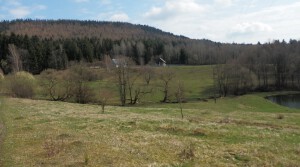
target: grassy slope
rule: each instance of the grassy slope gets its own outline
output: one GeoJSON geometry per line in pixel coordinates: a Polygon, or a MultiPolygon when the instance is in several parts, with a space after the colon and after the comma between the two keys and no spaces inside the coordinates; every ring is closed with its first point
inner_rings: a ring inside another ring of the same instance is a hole
{"type": "Polygon", "coordinates": [[[220,99],[215,106],[213,101],[185,104],[185,119],[181,120],[176,104],[171,104],[145,108],[139,107],[108,107],[106,114],[100,114],[100,106],[85,105],[20,99],[6,99],[5,106],[2,105],[1,115],[7,126],[7,132],[2,151],[4,155],[1,159],[4,166],[82,166],[86,164],[90,166],[146,166],[151,164],[155,166],[168,165],[180,166],[184,165],[197,166],[201,165],[222,166],[297,166],[300,161],[300,111],[286,108],[269,102],[259,95],[249,95],[236,98],[228,98],[220,99]],[[195,156],[191,161],[188,155],[190,148],[195,156]],[[276,119],[279,113],[284,115],[284,119],[276,119]],[[52,149],[45,149],[46,145],[50,145],[52,149]]]}
{"type": "MultiPolygon", "coordinates": [[[[300,161],[300,110],[291,109],[274,104],[264,99],[265,93],[258,93],[239,97],[218,99],[216,105],[212,99],[207,102],[199,102],[195,101],[183,104],[185,119],[180,119],[178,104],[141,104],[137,107],[108,107],[106,114],[100,114],[100,107],[95,105],[85,105],[55,102],[19,99],[5,99],[5,104],[1,99],[0,121],[4,121],[6,128],[6,138],[0,150],[1,156],[0,166],[88,166],[170,166],[247,166],[297,166],[300,161]],[[278,115],[283,115],[284,119],[278,119],[278,115]],[[189,155],[191,149],[195,157],[189,155]]],[[[193,99],[208,97],[213,95],[210,90],[212,83],[210,66],[192,67],[172,67],[177,73],[177,77],[174,81],[182,80],[186,88],[186,98],[193,99]]],[[[104,81],[91,83],[94,88],[101,90],[101,87],[108,87],[118,93],[115,87],[109,79],[104,81]]],[[[147,97],[143,101],[157,101],[161,100],[160,90],[155,90],[155,94],[147,97]]],[[[114,98],[114,104],[119,98],[114,98]]],[[[156,79],[155,84],[160,84],[156,79]]]]}

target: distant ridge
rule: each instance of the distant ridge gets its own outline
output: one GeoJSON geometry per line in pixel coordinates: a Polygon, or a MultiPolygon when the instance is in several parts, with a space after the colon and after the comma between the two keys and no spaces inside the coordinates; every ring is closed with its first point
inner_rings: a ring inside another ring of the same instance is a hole
{"type": "Polygon", "coordinates": [[[165,32],[159,29],[146,25],[134,24],[123,22],[94,21],[89,20],[85,21],[73,20],[35,20],[27,19],[25,20],[20,20],[4,21],[0,22],[0,32],[8,35],[12,33],[19,35],[37,36],[43,38],[62,39],[75,38],[82,38],[86,37],[91,38],[105,38],[114,40],[129,39],[153,39],[153,38],[174,40],[175,39],[189,39],[189,38],[182,36],[175,35],[169,32],[165,32]]]}

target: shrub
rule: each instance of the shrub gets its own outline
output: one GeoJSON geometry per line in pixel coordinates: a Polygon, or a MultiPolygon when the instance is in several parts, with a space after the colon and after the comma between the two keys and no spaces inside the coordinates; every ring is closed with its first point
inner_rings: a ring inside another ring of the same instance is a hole
{"type": "Polygon", "coordinates": [[[50,97],[52,99],[50,100],[59,101],[63,101],[67,100],[73,96],[72,93],[74,92],[72,92],[74,85],[71,81],[69,76],[67,72],[65,71],[57,71],[52,69],[48,69],[48,70],[43,71],[40,76],[42,85],[45,95],[50,97]]]}
{"type": "Polygon", "coordinates": [[[86,81],[92,81],[101,80],[102,78],[101,72],[98,72],[100,71],[96,69],[92,69],[88,67],[81,65],[74,65],[76,66],[72,66],[70,70],[73,74],[77,75],[78,79],[80,79],[86,81]]]}
{"type": "Polygon", "coordinates": [[[9,76],[8,76],[6,80],[8,89],[10,94],[15,97],[24,98],[32,98],[34,95],[35,91],[35,79],[33,75],[29,73],[25,72],[19,72],[13,75],[9,76]]]}
{"type": "Polygon", "coordinates": [[[75,88],[74,86],[73,94],[75,98],[76,103],[86,104],[87,103],[95,102],[95,94],[92,88],[87,85],[86,83],[82,82],[78,82],[76,83],[75,84],[75,88]]]}
{"type": "Polygon", "coordinates": [[[74,85],[72,91],[74,92],[72,93],[77,103],[81,103],[83,104],[88,103],[95,102],[95,94],[93,90],[88,83],[91,80],[90,75],[90,69],[81,65],[77,66],[75,66],[70,69],[69,73],[70,79],[74,85]]]}
{"type": "Polygon", "coordinates": [[[16,75],[17,77],[32,81],[33,83],[35,81],[35,77],[30,73],[28,72],[23,71],[15,73],[15,77],[16,75]]]}

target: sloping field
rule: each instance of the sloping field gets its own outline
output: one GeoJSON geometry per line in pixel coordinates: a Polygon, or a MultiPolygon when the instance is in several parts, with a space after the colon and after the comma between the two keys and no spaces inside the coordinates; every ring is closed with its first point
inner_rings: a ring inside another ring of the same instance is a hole
{"type": "Polygon", "coordinates": [[[7,167],[20,166],[24,167],[39,166],[298,166],[300,162],[300,111],[279,106],[266,100],[260,95],[248,95],[240,97],[219,99],[215,105],[213,100],[205,102],[184,103],[184,119],[181,119],[180,112],[177,104],[156,105],[145,107],[107,107],[106,113],[102,114],[100,106],[20,99],[9,98],[1,101],[0,117],[6,127],[5,137],[1,147],[1,166],[7,167]]]}

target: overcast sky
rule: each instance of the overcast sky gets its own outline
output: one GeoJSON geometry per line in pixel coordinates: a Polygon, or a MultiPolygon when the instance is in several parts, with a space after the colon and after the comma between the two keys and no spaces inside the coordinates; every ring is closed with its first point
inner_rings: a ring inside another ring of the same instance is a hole
{"type": "Polygon", "coordinates": [[[120,21],[138,24],[145,24],[179,35],[183,35],[195,39],[208,39],[219,42],[256,43],[259,41],[262,43],[274,40],[275,39],[284,40],[295,39],[300,40],[300,0],[0,0],[0,20],[8,20],[20,18],[45,19],[64,19],[93,20],[120,21]]]}

